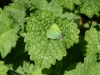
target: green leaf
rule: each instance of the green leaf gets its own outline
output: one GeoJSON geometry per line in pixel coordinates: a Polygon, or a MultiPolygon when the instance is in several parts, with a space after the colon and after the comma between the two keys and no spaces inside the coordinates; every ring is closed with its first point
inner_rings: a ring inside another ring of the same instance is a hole
{"type": "Polygon", "coordinates": [[[17,39],[18,39],[18,37],[16,33],[18,32],[19,28],[16,24],[14,24],[12,20],[10,18],[8,14],[0,9],[0,17],[3,17],[1,18],[0,19],[0,50],[2,58],[3,58],[11,51],[12,47],[15,47],[17,39]]]}
{"type": "Polygon", "coordinates": [[[78,19],[80,18],[78,17],[80,16],[76,15],[76,11],[75,9],[75,13],[70,12],[70,13],[67,12],[63,13],[63,8],[59,5],[58,4],[59,1],[57,0],[50,0],[52,1],[48,3],[47,1],[43,0],[40,1],[34,0],[32,2],[35,7],[40,10],[45,10],[52,11],[54,15],[58,17],[59,16],[63,18],[65,17],[69,19],[67,20],[78,19]]]}
{"type": "Polygon", "coordinates": [[[21,6],[21,9],[23,7],[27,10],[28,7],[29,9],[32,5],[33,8],[32,4],[32,0],[12,0],[15,5],[16,5],[16,4],[21,6]]]}
{"type": "MultiPolygon", "coordinates": [[[[92,52],[98,53],[99,52],[100,54],[100,39],[99,41],[100,37],[100,32],[95,29],[97,28],[91,28],[90,30],[86,32],[85,41],[89,42],[88,43],[86,46],[87,50],[86,48],[87,53],[92,52]]],[[[100,29],[100,28],[99,27],[99,29],[100,29]]]]}
{"type": "Polygon", "coordinates": [[[45,8],[48,10],[51,10],[54,14],[56,16],[60,16],[61,15],[63,11],[62,7],[58,5],[58,0],[53,0],[47,5],[49,6],[45,8]]]}
{"type": "Polygon", "coordinates": [[[60,16],[61,15],[63,10],[61,6],[58,5],[58,0],[51,0],[51,2],[49,3],[45,0],[40,0],[42,1],[38,0],[33,0],[32,4],[33,3],[34,6],[35,4],[35,7],[41,10],[45,10],[52,11],[53,12],[55,16],[60,16]]]}
{"type": "Polygon", "coordinates": [[[60,19],[62,18],[58,18],[56,19],[57,23],[58,24],[59,24],[61,28],[59,29],[61,29],[64,36],[63,39],[64,40],[63,43],[65,43],[67,48],[71,48],[69,47],[73,46],[74,43],[78,43],[79,40],[78,39],[79,35],[78,37],[79,31],[77,28],[77,26],[74,22],[73,24],[73,20],[67,20],[66,18],[60,19]]]}
{"type": "Polygon", "coordinates": [[[49,11],[45,11],[41,10],[43,11],[38,11],[34,14],[31,14],[31,16],[27,18],[27,28],[26,26],[27,33],[25,37],[26,46],[25,47],[28,52],[29,50],[30,59],[36,61],[34,62],[42,67],[40,68],[49,68],[52,63],[54,65],[56,61],[56,59],[59,60],[61,60],[64,55],[65,57],[66,53],[66,45],[68,49],[70,47],[73,45],[73,44],[78,42],[78,36],[79,30],[77,29],[77,25],[71,21],[70,21],[65,18],[61,19],[62,18],[56,18],[53,14],[53,13],[49,11]],[[56,23],[59,27],[63,33],[64,34],[64,38],[61,38],[57,40],[48,40],[48,38],[46,36],[46,32],[48,29],[53,23],[56,23]]]}
{"type": "Polygon", "coordinates": [[[28,75],[32,75],[34,66],[32,65],[34,64],[29,63],[24,61],[23,64],[23,68],[24,72],[28,74],[28,75]]]}
{"type": "Polygon", "coordinates": [[[34,68],[33,64],[30,63],[26,61],[23,61],[23,66],[20,65],[20,67],[19,65],[15,71],[17,74],[24,75],[32,75],[34,68]]]}
{"type": "Polygon", "coordinates": [[[83,64],[82,63],[78,63],[75,69],[69,71],[65,71],[64,75],[99,75],[100,73],[99,69],[100,71],[100,66],[99,68],[100,64],[100,63],[96,62],[97,57],[96,57],[95,53],[91,53],[86,56],[88,57],[85,57],[85,60],[83,64]]]}
{"type": "Polygon", "coordinates": [[[45,0],[31,0],[33,5],[34,6],[38,9],[42,10],[46,8],[47,6],[48,8],[47,4],[49,3],[45,0]]]}
{"type": "Polygon", "coordinates": [[[97,1],[93,0],[83,0],[82,4],[80,5],[81,9],[80,7],[81,14],[82,13],[86,15],[90,18],[92,18],[94,14],[98,15],[98,13],[100,10],[100,0],[95,0],[97,1]]]}
{"type": "Polygon", "coordinates": [[[99,75],[100,74],[100,70],[99,72],[100,68],[99,65],[100,67],[100,62],[97,62],[100,60],[98,60],[100,53],[100,42],[99,44],[100,40],[99,41],[100,37],[100,32],[95,29],[97,28],[91,28],[90,30],[86,31],[85,37],[86,47],[85,49],[87,53],[86,52],[86,57],[84,59],[84,63],[82,64],[83,63],[79,63],[77,64],[75,69],[68,71],[66,71],[64,75],[74,75],[72,74],[77,75],[99,75]]]}
{"type": "Polygon", "coordinates": [[[74,7],[74,3],[77,5],[81,3],[80,0],[58,0],[58,4],[68,9],[73,10],[75,6],[74,7]]]}
{"type": "Polygon", "coordinates": [[[76,13],[69,12],[71,13],[66,12],[60,16],[63,18],[66,17],[68,20],[77,19],[81,18],[79,17],[81,16],[76,15],[76,13]]]}
{"type": "Polygon", "coordinates": [[[62,44],[62,40],[64,39],[54,40],[48,40],[46,36],[46,32],[51,25],[54,21],[54,15],[49,11],[50,12],[46,11],[38,11],[38,12],[27,19],[27,24],[28,22],[27,29],[27,34],[25,38],[26,46],[26,50],[30,51],[29,52],[30,58],[31,60],[35,60],[35,63],[38,64],[43,68],[47,67],[48,68],[49,68],[51,64],[55,64],[56,60],[56,59],[61,60],[63,56],[67,55],[66,54],[66,51],[64,50],[66,50],[64,46],[62,44]]]}
{"type": "Polygon", "coordinates": [[[48,74],[43,74],[42,71],[43,70],[39,67],[35,65],[33,72],[33,74],[31,75],[46,75],[48,74]]]}
{"type": "Polygon", "coordinates": [[[7,66],[5,66],[3,61],[0,61],[0,75],[7,75],[7,71],[9,70],[7,66]]]}
{"type": "Polygon", "coordinates": [[[24,6],[22,4],[18,3],[14,3],[10,4],[10,5],[5,7],[5,11],[9,13],[16,23],[18,23],[22,28],[23,29],[24,29],[24,25],[26,12],[24,11],[26,11],[24,6]]]}

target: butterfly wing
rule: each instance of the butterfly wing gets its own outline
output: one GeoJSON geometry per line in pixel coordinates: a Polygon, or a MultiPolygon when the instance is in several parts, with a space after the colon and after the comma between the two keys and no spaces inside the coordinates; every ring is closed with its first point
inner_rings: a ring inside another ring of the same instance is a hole
{"type": "Polygon", "coordinates": [[[48,29],[47,34],[47,38],[53,39],[60,38],[62,35],[61,31],[57,25],[55,24],[54,24],[48,29]]]}
{"type": "Polygon", "coordinates": [[[57,31],[53,30],[48,30],[47,34],[47,38],[55,39],[63,35],[57,31]]]}

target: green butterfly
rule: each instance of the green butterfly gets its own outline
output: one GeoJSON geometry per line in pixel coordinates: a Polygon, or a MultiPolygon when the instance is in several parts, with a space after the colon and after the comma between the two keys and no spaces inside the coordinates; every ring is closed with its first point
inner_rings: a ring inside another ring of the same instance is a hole
{"type": "Polygon", "coordinates": [[[47,38],[54,39],[61,38],[63,36],[61,31],[57,25],[58,24],[53,23],[55,24],[51,25],[51,26],[47,31],[47,38]]]}

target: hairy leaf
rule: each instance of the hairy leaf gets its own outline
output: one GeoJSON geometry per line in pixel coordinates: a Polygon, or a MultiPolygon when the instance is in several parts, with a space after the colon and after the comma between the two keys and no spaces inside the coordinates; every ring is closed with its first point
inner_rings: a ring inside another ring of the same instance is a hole
{"type": "Polygon", "coordinates": [[[95,54],[96,53],[90,53],[90,55],[89,53],[85,59],[84,63],[82,64],[83,63],[78,63],[75,69],[68,71],[66,71],[64,75],[95,75],[93,74],[98,75],[100,74],[100,73],[99,69],[100,71],[100,66],[99,68],[100,64],[100,63],[96,62],[96,58],[97,58],[95,54]]]}
{"type": "MultiPolygon", "coordinates": [[[[100,37],[100,32],[95,29],[97,28],[91,28],[90,30],[86,32],[85,40],[89,43],[86,45],[87,50],[86,48],[87,53],[93,52],[100,53],[100,39],[99,41],[100,37]]],[[[100,29],[99,28],[99,30],[100,30],[100,29]]]]}
{"type": "Polygon", "coordinates": [[[74,3],[77,5],[81,3],[80,0],[58,0],[58,4],[68,9],[73,10],[75,8],[74,3]]]}
{"type": "Polygon", "coordinates": [[[8,67],[4,65],[4,62],[2,61],[0,61],[0,75],[7,75],[8,67]]]}
{"type": "Polygon", "coordinates": [[[23,6],[19,3],[14,3],[10,4],[10,6],[5,7],[5,11],[7,11],[9,13],[16,23],[18,23],[22,28],[23,29],[24,29],[25,15],[26,15],[25,11],[25,7],[23,6]]]}
{"type": "MultiPolygon", "coordinates": [[[[21,67],[21,65],[17,67],[18,68],[14,71],[18,74],[21,75],[32,75],[34,69],[33,64],[30,63],[26,61],[23,61],[23,65],[21,67]]],[[[11,73],[14,75],[16,73],[11,73]]]]}
{"type": "Polygon", "coordinates": [[[100,10],[100,0],[95,0],[97,1],[93,0],[83,0],[81,6],[80,4],[81,9],[80,7],[81,14],[82,13],[86,15],[90,18],[92,18],[94,14],[98,14],[98,13],[100,10]]]}
{"type": "Polygon", "coordinates": [[[84,44],[86,44],[86,49],[87,53],[85,58],[84,59],[84,63],[82,64],[83,63],[79,63],[76,65],[76,69],[70,70],[71,71],[66,71],[64,75],[74,75],[72,74],[77,75],[95,75],[93,74],[98,75],[100,74],[100,70],[99,72],[100,68],[99,65],[100,67],[99,58],[98,60],[100,53],[99,43],[100,45],[99,41],[100,43],[99,39],[100,39],[99,35],[100,37],[100,32],[95,29],[97,28],[92,28],[86,32],[85,37],[85,41],[88,42],[84,44]]]}
{"type": "Polygon", "coordinates": [[[75,14],[79,11],[75,11],[75,13],[70,13],[72,12],[68,13],[68,12],[63,13],[63,7],[62,7],[59,5],[58,4],[59,1],[57,0],[52,0],[48,3],[46,0],[36,1],[38,0],[33,0],[32,3],[37,9],[41,10],[45,10],[52,11],[54,15],[58,17],[59,16],[63,18],[65,17],[69,19],[70,20],[75,19],[79,19],[79,16],[75,14]]]}
{"type": "Polygon", "coordinates": [[[29,53],[31,60],[34,60],[36,64],[39,64],[42,68],[46,67],[49,68],[51,64],[55,64],[56,60],[56,59],[61,60],[64,55],[65,57],[66,53],[66,45],[68,49],[70,47],[73,45],[73,44],[78,42],[78,38],[77,33],[78,35],[79,31],[77,28],[76,24],[71,21],[69,21],[66,19],[56,18],[53,14],[53,13],[49,11],[45,11],[41,10],[43,11],[38,11],[34,14],[30,15],[32,16],[28,18],[27,21],[28,25],[27,23],[27,34],[25,38],[26,46],[26,50],[30,51],[29,52],[29,53]],[[63,38],[58,39],[54,40],[49,39],[49,41],[46,36],[46,32],[48,29],[53,23],[56,23],[60,28],[64,35],[63,38]],[[61,22],[62,20],[62,24],[61,22]],[[72,26],[72,30],[71,28],[72,26]]]}
{"type": "Polygon", "coordinates": [[[10,52],[12,47],[15,47],[17,39],[18,39],[18,37],[16,33],[17,33],[19,29],[17,25],[13,23],[13,22],[10,18],[8,14],[0,9],[0,17],[3,17],[1,18],[0,19],[0,27],[1,25],[0,30],[0,49],[1,55],[3,58],[10,52]]]}
{"type": "Polygon", "coordinates": [[[60,7],[57,3],[59,2],[57,0],[53,0],[49,3],[45,0],[40,0],[42,1],[38,0],[33,0],[32,4],[33,3],[34,6],[35,4],[35,7],[41,10],[48,10],[53,12],[55,16],[60,16],[61,15],[63,10],[62,7],[60,7]]]}
{"type": "Polygon", "coordinates": [[[46,67],[49,68],[51,64],[55,64],[57,58],[59,60],[63,58],[61,57],[66,55],[66,53],[65,48],[63,46],[61,40],[62,42],[62,39],[56,40],[48,40],[46,36],[46,31],[54,21],[54,18],[52,13],[47,11],[44,11],[40,12],[42,11],[38,12],[33,16],[29,17],[28,22],[27,30],[27,34],[25,38],[25,40],[27,44],[26,45],[26,49],[30,52],[28,53],[32,56],[31,57],[30,56],[31,60],[35,60],[36,64],[42,65],[41,66],[42,68],[46,67]]]}
{"type": "Polygon", "coordinates": [[[56,20],[57,22],[61,27],[62,32],[64,36],[63,39],[64,40],[63,43],[65,43],[66,47],[69,48],[72,46],[73,46],[74,43],[78,43],[79,40],[78,39],[79,35],[78,37],[79,31],[77,28],[77,25],[75,23],[74,24],[72,20],[67,20],[66,18],[60,19],[62,18],[57,18],[56,20]]]}
{"type": "Polygon", "coordinates": [[[35,65],[34,67],[33,74],[31,75],[48,75],[43,73],[41,68],[39,66],[35,65]]]}

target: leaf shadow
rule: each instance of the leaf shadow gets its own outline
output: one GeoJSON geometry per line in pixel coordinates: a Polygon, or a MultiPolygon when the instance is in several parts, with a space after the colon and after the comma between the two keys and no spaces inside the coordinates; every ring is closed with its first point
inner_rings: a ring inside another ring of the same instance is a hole
{"type": "Polygon", "coordinates": [[[95,25],[94,28],[96,28],[97,31],[100,31],[100,26],[99,25],[95,25]]]}
{"type": "Polygon", "coordinates": [[[53,71],[54,72],[50,74],[54,75],[63,75],[66,69],[66,71],[69,71],[76,68],[77,64],[77,63],[82,62],[83,64],[84,60],[84,56],[82,50],[81,52],[81,48],[79,44],[78,42],[78,44],[74,44],[73,46],[66,50],[67,52],[67,56],[63,57],[63,59],[61,60],[57,60],[55,65],[52,65],[51,67],[53,71]]]}
{"type": "MultiPolygon", "coordinates": [[[[20,37],[18,40],[15,48],[12,48],[11,52],[4,58],[5,65],[6,63],[9,67],[10,69],[11,67],[15,70],[10,70],[8,72],[9,75],[12,73],[17,73],[15,71],[16,69],[17,70],[19,66],[23,67],[23,62],[26,61],[30,61],[29,57],[28,52],[25,51],[25,47],[24,38],[20,37]],[[11,65],[13,66],[10,66],[11,65]]],[[[20,75],[21,74],[19,74],[19,75],[20,75]]],[[[16,74],[15,74],[15,75],[16,75],[16,74]]],[[[18,75],[18,74],[17,74],[17,75],[18,75]]]]}
{"type": "Polygon", "coordinates": [[[63,75],[66,69],[66,71],[69,71],[75,69],[78,63],[81,62],[83,63],[84,61],[84,57],[86,53],[86,47],[87,43],[84,39],[84,36],[80,36],[79,41],[79,43],[75,44],[71,47],[68,49],[66,49],[67,54],[68,55],[62,58],[64,59],[60,60],[57,60],[55,65],[53,65],[49,68],[51,69],[44,69],[43,72],[45,75],[47,71],[52,73],[47,74],[49,75],[63,75]],[[51,70],[53,71],[50,71],[51,70]]]}
{"type": "Polygon", "coordinates": [[[64,69],[68,70],[67,71],[71,70],[75,68],[78,62],[83,62],[84,60],[84,56],[79,45],[80,44],[74,44],[71,48],[67,49],[67,56],[63,58],[63,62],[64,66],[63,64],[64,69]]]}

